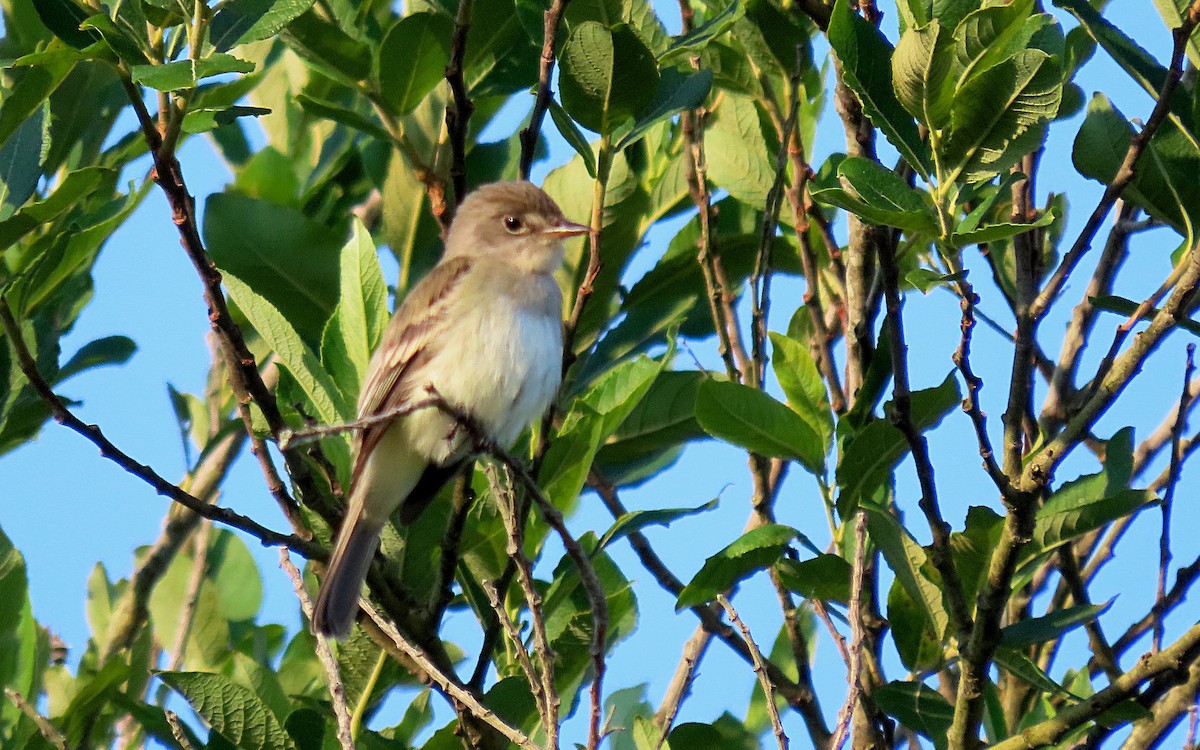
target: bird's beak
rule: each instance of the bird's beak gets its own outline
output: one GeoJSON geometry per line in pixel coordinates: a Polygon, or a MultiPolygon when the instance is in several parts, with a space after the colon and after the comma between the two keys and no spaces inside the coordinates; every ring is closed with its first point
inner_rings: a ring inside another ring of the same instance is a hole
{"type": "Polygon", "coordinates": [[[590,233],[590,228],[586,226],[568,221],[564,219],[556,225],[543,229],[542,233],[549,236],[559,238],[566,238],[584,235],[590,233]]]}

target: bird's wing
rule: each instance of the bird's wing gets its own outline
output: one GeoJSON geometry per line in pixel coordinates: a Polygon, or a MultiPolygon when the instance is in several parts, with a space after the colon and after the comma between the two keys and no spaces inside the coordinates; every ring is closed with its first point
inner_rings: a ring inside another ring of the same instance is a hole
{"type": "MultiPolygon", "coordinates": [[[[359,419],[401,408],[411,401],[426,398],[424,388],[427,384],[419,380],[432,351],[427,346],[442,334],[454,296],[453,292],[472,265],[468,258],[454,258],[439,264],[410,292],[393,318],[370,364],[358,405],[359,419]]],[[[358,434],[356,456],[351,485],[356,484],[367,459],[391,423],[383,422],[361,430],[358,434]]]]}

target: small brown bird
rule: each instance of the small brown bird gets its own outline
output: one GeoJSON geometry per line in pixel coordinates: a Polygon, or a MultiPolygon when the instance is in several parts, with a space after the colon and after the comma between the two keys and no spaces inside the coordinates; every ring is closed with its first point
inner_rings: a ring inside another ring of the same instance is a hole
{"type": "MultiPolygon", "coordinates": [[[[369,367],[358,405],[359,419],[391,411],[428,397],[430,385],[447,402],[471,415],[499,445],[511,445],[524,428],[547,410],[560,385],[562,353],[561,294],[552,273],[564,262],[563,239],[588,233],[588,228],[568,221],[552,198],[529,182],[494,183],[479,188],[463,201],[449,230],[443,259],[409,294],[395,314],[369,367]]],[[[362,430],[357,434],[348,508],[314,608],[313,629],[322,634],[346,637],[355,619],[359,595],[385,523],[397,509],[400,523],[412,524],[469,456],[471,449],[449,415],[432,406],[362,430]]]]}

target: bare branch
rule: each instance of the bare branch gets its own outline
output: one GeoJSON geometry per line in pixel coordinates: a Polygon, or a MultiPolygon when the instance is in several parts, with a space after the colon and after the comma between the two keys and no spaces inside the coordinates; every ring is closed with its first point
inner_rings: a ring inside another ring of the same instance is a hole
{"type": "Polygon", "coordinates": [[[718,594],[716,598],[717,603],[724,609],[731,622],[737,627],[751,654],[756,675],[764,692],[765,704],[780,750],[788,750],[789,744],[788,739],[784,731],[776,703],[776,690],[774,685],[767,674],[766,663],[761,651],[753,639],[749,629],[740,618],[737,612],[724,595],[718,594]]]}
{"type": "Polygon", "coordinates": [[[1076,239],[1029,309],[1030,316],[1036,321],[1043,316],[1062,288],[1067,278],[1086,252],[1105,217],[1116,201],[1135,176],[1135,167],[1156,131],[1169,113],[1171,101],[1182,77],[1186,46],[1192,32],[1200,22],[1200,2],[1193,1],[1184,16],[1180,27],[1172,30],[1173,46],[1171,58],[1166,77],[1156,99],[1154,107],[1143,128],[1133,136],[1121,165],[1076,239]]]}
{"type": "Polygon", "coordinates": [[[511,742],[523,748],[537,748],[530,738],[508,724],[480,702],[472,692],[464,687],[453,674],[444,672],[425,651],[402,636],[393,623],[375,609],[369,600],[364,598],[358,603],[368,617],[404,656],[418,666],[431,682],[447,695],[467,709],[472,715],[497,731],[511,742]]]}
{"type": "Polygon", "coordinates": [[[660,747],[670,732],[682,703],[691,694],[691,687],[696,676],[697,668],[711,641],[713,634],[701,624],[696,629],[693,634],[684,645],[683,652],[671,681],[666,690],[661,704],[654,717],[654,723],[661,733],[660,747]]]}
{"type": "MultiPolygon", "coordinates": [[[[327,637],[319,633],[315,633],[315,652],[326,674],[333,712],[335,716],[337,729],[336,734],[339,744],[343,750],[354,750],[354,742],[351,729],[351,715],[346,700],[345,686],[340,675],[337,661],[331,651],[327,637]]],[[[313,613],[313,603],[305,588],[301,573],[291,561],[286,548],[279,548],[280,566],[288,576],[306,618],[311,621],[313,613]]]]}
{"type": "Polygon", "coordinates": [[[42,378],[23,338],[6,300],[0,297],[0,322],[16,353],[18,365],[42,401],[47,405],[56,421],[84,437],[98,447],[101,455],[149,485],[158,493],[184,506],[200,516],[240,530],[254,537],[267,546],[285,546],[310,559],[326,559],[329,553],[321,546],[293,535],[286,535],[267,528],[248,518],[223,507],[215,506],[203,501],[169,482],[149,467],[139,463],[115,446],[103,433],[98,426],[86,424],[76,417],[53,392],[49,384],[42,378]]]}
{"type": "Polygon", "coordinates": [[[452,156],[450,171],[451,181],[454,189],[455,209],[461,204],[467,192],[466,167],[466,145],[470,118],[474,110],[463,76],[467,38],[471,23],[473,0],[459,0],[450,50],[449,62],[444,73],[451,92],[452,104],[446,110],[445,116],[452,156]]]}
{"type": "Polygon", "coordinates": [[[1025,750],[1054,744],[1069,732],[1115,705],[1137,694],[1143,685],[1156,678],[1165,677],[1178,681],[1187,674],[1190,667],[1200,655],[1200,623],[1189,628],[1175,643],[1156,654],[1145,654],[1137,664],[1104,689],[1086,699],[1062,708],[1054,717],[1034,725],[1007,739],[993,745],[991,750],[1025,750]]]}
{"type": "Polygon", "coordinates": [[[1172,448],[1168,482],[1161,506],[1162,523],[1159,544],[1159,561],[1155,604],[1153,609],[1155,616],[1153,628],[1152,650],[1156,652],[1161,649],[1164,633],[1162,608],[1165,602],[1166,592],[1166,580],[1172,558],[1171,545],[1171,514],[1175,492],[1181,471],[1183,457],[1180,445],[1183,432],[1186,428],[1186,417],[1189,407],[1190,383],[1195,367],[1194,362],[1195,344],[1189,343],[1186,348],[1186,358],[1182,390],[1171,440],[1172,448]]]}
{"type": "Polygon", "coordinates": [[[854,528],[855,534],[855,554],[852,566],[850,595],[848,617],[852,632],[852,638],[849,650],[847,677],[848,688],[847,697],[839,713],[833,737],[828,746],[829,750],[840,750],[849,732],[850,724],[859,700],[861,690],[860,673],[862,666],[862,654],[865,627],[862,618],[862,598],[866,557],[866,515],[860,510],[856,515],[854,528]]]}
{"type": "Polygon", "coordinates": [[[555,60],[554,51],[558,26],[568,0],[553,0],[549,8],[544,12],[543,39],[539,71],[539,80],[529,125],[519,133],[521,151],[519,163],[519,174],[522,179],[528,180],[536,151],[536,147],[545,114],[551,98],[550,86],[555,60]]]}
{"type": "Polygon", "coordinates": [[[49,719],[43,716],[16,691],[6,687],[4,691],[5,696],[26,716],[34,723],[42,737],[58,750],[69,750],[67,738],[55,727],[49,719]]]}

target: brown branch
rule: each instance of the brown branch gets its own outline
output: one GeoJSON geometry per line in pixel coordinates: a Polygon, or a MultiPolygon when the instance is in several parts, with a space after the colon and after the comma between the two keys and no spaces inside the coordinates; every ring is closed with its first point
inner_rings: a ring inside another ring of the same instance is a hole
{"type": "MultiPolygon", "coordinates": [[[[1140,750],[1159,746],[1165,736],[1187,715],[1195,709],[1198,693],[1200,693],[1200,664],[1194,663],[1190,667],[1186,681],[1170,689],[1162,696],[1156,698],[1147,708],[1151,715],[1134,723],[1132,731],[1121,746],[1123,750],[1140,750]]],[[[1186,741],[1182,748],[1190,750],[1194,748],[1194,727],[1190,727],[1189,731],[1192,735],[1192,739],[1186,741]]]]}
{"type": "Polygon", "coordinates": [[[1182,77],[1186,48],[1192,32],[1200,22],[1200,0],[1194,0],[1183,17],[1180,27],[1172,30],[1173,46],[1170,64],[1153,109],[1143,128],[1133,135],[1122,163],[1078,236],[1030,307],[1029,315],[1037,321],[1043,316],[1062,288],[1067,278],[1088,249],[1104,218],[1125,189],[1133,181],[1137,164],[1153,136],[1169,113],[1171,101],[1182,77]]]}
{"type": "MultiPolygon", "coordinates": [[[[346,700],[345,686],[341,677],[337,661],[333,655],[326,637],[318,632],[315,636],[315,650],[319,661],[326,674],[333,713],[336,721],[336,737],[342,750],[354,750],[354,742],[351,730],[351,716],[346,700]]],[[[280,566],[291,580],[293,588],[305,616],[311,621],[313,613],[313,603],[306,590],[301,573],[291,561],[286,548],[279,548],[280,566]]]]}
{"type": "Polygon", "coordinates": [[[764,692],[766,710],[771,722],[774,734],[780,750],[788,750],[789,741],[784,731],[776,703],[776,689],[769,676],[765,661],[761,651],[753,639],[750,630],[741,619],[737,612],[724,595],[718,594],[715,601],[723,608],[730,620],[739,631],[750,652],[753,661],[754,671],[764,692]]]}
{"type": "MultiPolygon", "coordinates": [[[[776,158],[773,181],[766,198],[757,251],[749,285],[751,301],[751,339],[752,367],[747,380],[756,388],[764,387],[768,357],[766,350],[768,317],[770,305],[772,247],[775,241],[789,163],[789,151],[792,146],[792,136],[796,129],[800,98],[798,89],[803,62],[800,45],[797,45],[795,67],[789,79],[789,112],[779,131],[780,146],[776,158]]],[[[803,180],[802,175],[796,175],[795,180],[803,180]]]]}
{"type": "Polygon", "coordinates": [[[360,606],[371,620],[405,658],[415,664],[436,687],[455,702],[465,707],[471,715],[494,729],[511,742],[521,747],[536,750],[536,746],[529,737],[507,723],[487,707],[451,673],[444,672],[426,651],[404,638],[393,623],[377,611],[367,599],[360,599],[360,606]]]}
{"type": "MultiPolygon", "coordinates": [[[[557,736],[557,718],[552,721],[550,712],[547,707],[544,685],[534,664],[517,627],[508,614],[497,590],[490,582],[485,581],[481,583],[493,611],[512,647],[521,670],[526,679],[539,714],[542,718],[544,728],[548,730],[548,736],[557,736]],[[552,724],[554,728],[554,735],[549,732],[552,724]]],[[[556,739],[549,745],[554,748],[556,739]]]]}
{"type": "Polygon", "coordinates": [[[848,618],[852,632],[852,639],[850,643],[847,676],[848,690],[845,702],[839,712],[834,734],[828,746],[828,750],[840,750],[849,732],[850,724],[859,700],[862,688],[860,678],[865,627],[862,618],[862,598],[866,557],[866,515],[861,511],[857,511],[855,523],[855,554],[852,567],[848,618]]]}
{"type": "Polygon", "coordinates": [[[453,485],[449,523],[444,534],[439,550],[439,584],[436,589],[440,592],[432,610],[432,622],[439,623],[454,597],[454,585],[455,573],[460,557],[459,550],[467,518],[476,498],[471,483],[474,472],[473,462],[468,462],[467,466],[461,469],[453,485]]]}
{"type": "Polygon", "coordinates": [[[950,620],[960,641],[964,640],[972,625],[971,617],[963,587],[954,564],[950,544],[950,527],[943,517],[938,499],[933,465],[929,453],[927,440],[914,424],[911,409],[911,393],[902,309],[902,299],[899,289],[899,271],[896,260],[889,249],[882,245],[876,245],[886,307],[885,325],[889,335],[893,375],[893,406],[888,418],[904,436],[910,448],[921,491],[920,507],[926,518],[932,534],[931,561],[942,578],[943,590],[949,609],[950,620]]]}
{"type": "MultiPolygon", "coordinates": [[[[298,504],[289,494],[273,463],[264,440],[255,432],[250,402],[259,407],[272,435],[277,437],[286,427],[275,398],[262,379],[255,358],[246,345],[242,332],[231,316],[221,286],[221,275],[207,254],[200,236],[194,200],[187,188],[180,165],[173,152],[164,146],[161,133],[147,110],[139,89],[130,79],[127,72],[122,72],[121,79],[141,127],[154,163],[153,177],[165,195],[172,210],[172,218],[179,232],[181,244],[201,279],[204,299],[209,309],[210,324],[218,339],[227,365],[229,381],[237,401],[239,412],[251,442],[251,449],[258,460],[269,490],[294,529],[301,535],[310,535],[298,504]]],[[[285,453],[285,462],[303,500],[320,508],[319,492],[303,458],[285,453]]]]}
{"type": "Polygon", "coordinates": [[[242,531],[256,538],[265,546],[285,546],[310,559],[326,560],[329,554],[324,548],[310,541],[271,530],[246,517],[225,508],[207,503],[169,482],[149,467],[138,462],[115,446],[96,425],[88,425],[74,415],[53,392],[50,386],[41,376],[5,299],[0,295],[0,322],[17,356],[18,365],[42,401],[47,405],[56,421],[87,439],[99,449],[101,456],[115,463],[128,473],[148,484],[158,493],[182,505],[202,517],[242,531]]]}
{"type": "Polygon", "coordinates": [[[545,114],[551,98],[550,85],[555,62],[554,49],[558,26],[568,0],[554,0],[543,16],[543,43],[540,58],[539,79],[529,125],[519,133],[521,148],[519,164],[519,174],[521,179],[528,180],[545,114]]]}
{"type": "Polygon", "coordinates": [[[1155,653],[1161,649],[1164,633],[1162,608],[1165,601],[1167,576],[1172,558],[1171,545],[1171,515],[1174,497],[1182,466],[1183,455],[1180,445],[1183,432],[1186,428],[1186,417],[1189,407],[1190,381],[1195,368],[1194,362],[1195,344],[1189,343],[1186,348],[1186,358],[1182,388],[1176,420],[1172,432],[1172,448],[1168,482],[1161,506],[1162,523],[1159,544],[1159,561],[1155,603],[1153,609],[1155,619],[1153,627],[1152,649],[1155,653]]]}
{"type": "MultiPolygon", "coordinates": [[[[547,633],[542,599],[534,583],[532,564],[524,552],[524,524],[527,516],[522,514],[514,492],[511,472],[502,482],[490,465],[487,472],[490,486],[507,533],[507,553],[516,564],[517,580],[526,601],[532,627],[534,648],[540,663],[540,673],[531,672],[530,674],[540,674],[540,684],[534,692],[545,727],[548,747],[554,748],[558,746],[560,698],[554,683],[554,654],[547,633]]],[[[518,639],[516,645],[518,652],[524,651],[524,645],[518,639]]],[[[508,619],[505,612],[501,623],[508,619]]]]}
{"type": "MultiPolygon", "coordinates": [[[[803,718],[815,746],[822,747],[827,745],[830,735],[816,698],[810,675],[800,672],[803,683],[793,681],[769,659],[766,665],[770,679],[780,694],[803,718]]],[[[663,589],[677,598],[685,586],[658,555],[643,534],[634,530],[626,538],[641,563],[663,589]]],[[[728,646],[743,660],[752,665],[752,657],[747,647],[734,629],[723,621],[715,607],[696,606],[689,609],[700,621],[702,626],[728,646]]],[[[589,482],[615,520],[628,512],[611,484],[593,470],[589,477],[589,482]]]]}
{"type": "Polygon", "coordinates": [[[672,727],[684,700],[691,694],[691,689],[697,673],[697,669],[714,635],[701,624],[695,630],[684,646],[682,655],[653,720],[662,737],[658,747],[664,742],[672,727]]]}
{"type": "Polygon", "coordinates": [[[5,695],[14,706],[33,722],[42,737],[57,750],[69,750],[69,745],[66,736],[59,731],[48,718],[41,715],[34,706],[27,702],[22,695],[15,690],[6,687],[3,691],[5,695]]]}
{"type": "MultiPolygon", "coordinates": [[[[149,548],[130,578],[129,591],[118,605],[111,618],[108,639],[101,651],[99,663],[106,663],[109,657],[130,647],[149,615],[149,598],[156,585],[162,578],[181,547],[191,536],[202,518],[182,505],[172,504],[169,508],[162,532],[158,538],[149,548]]],[[[236,431],[228,434],[209,450],[195,470],[190,473],[188,483],[193,495],[205,503],[211,503],[233,460],[240,452],[246,441],[246,432],[236,431]]]]}
{"type": "Polygon", "coordinates": [[[1091,339],[1099,311],[1091,302],[1091,298],[1111,293],[1117,271],[1128,255],[1129,247],[1129,233],[1124,227],[1137,210],[1132,203],[1121,201],[1118,206],[1117,217],[1083,298],[1075,307],[1061,346],[1059,358],[1049,382],[1049,389],[1043,404],[1041,419],[1048,432],[1056,429],[1067,417],[1068,401],[1073,392],[1081,355],[1086,345],[1091,339]]]}
{"type": "Polygon", "coordinates": [[[455,210],[467,194],[466,145],[470,118],[474,110],[464,79],[464,59],[471,22],[473,0],[459,0],[450,50],[449,62],[445,70],[445,76],[451,90],[452,104],[446,108],[445,118],[452,154],[450,176],[454,191],[454,208],[448,212],[451,219],[455,210]]]}
{"type": "Polygon", "coordinates": [[[193,550],[193,560],[182,607],[179,612],[174,643],[167,649],[168,661],[167,671],[176,671],[182,668],[185,662],[188,643],[203,584],[207,573],[210,535],[212,527],[211,522],[202,522],[198,533],[192,538],[193,550]]]}
{"type": "Polygon", "coordinates": [[[1145,654],[1137,664],[1104,689],[1082,701],[1062,708],[1055,716],[1026,729],[1014,736],[993,745],[991,750],[1025,750],[1054,744],[1069,732],[1101,714],[1113,706],[1137,694],[1143,685],[1157,678],[1165,677],[1177,682],[1186,675],[1190,667],[1200,654],[1200,623],[1187,630],[1175,643],[1156,654],[1145,654]]]}
{"type": "Polygon", "coordinates": [[[960,296],[961,320],[960,327],[961,331],[960,342],[952,358],[954,363],[962,375],[967,389],[967,394],[962,404],[963,411],[969,416],[974,428],[984,468],[1001,494],[1006,495],[1011,493],[1011,486],[1008,478],[997,462],[994,449],[987,431],[986,416],[982,410],[979,395],[984,383],[974,372],[970,362],[970,351],[973,330],[976,324],[975,315],[975,307],[978,303],[978,296],[968,288],[967,293],[960,296]]]}

